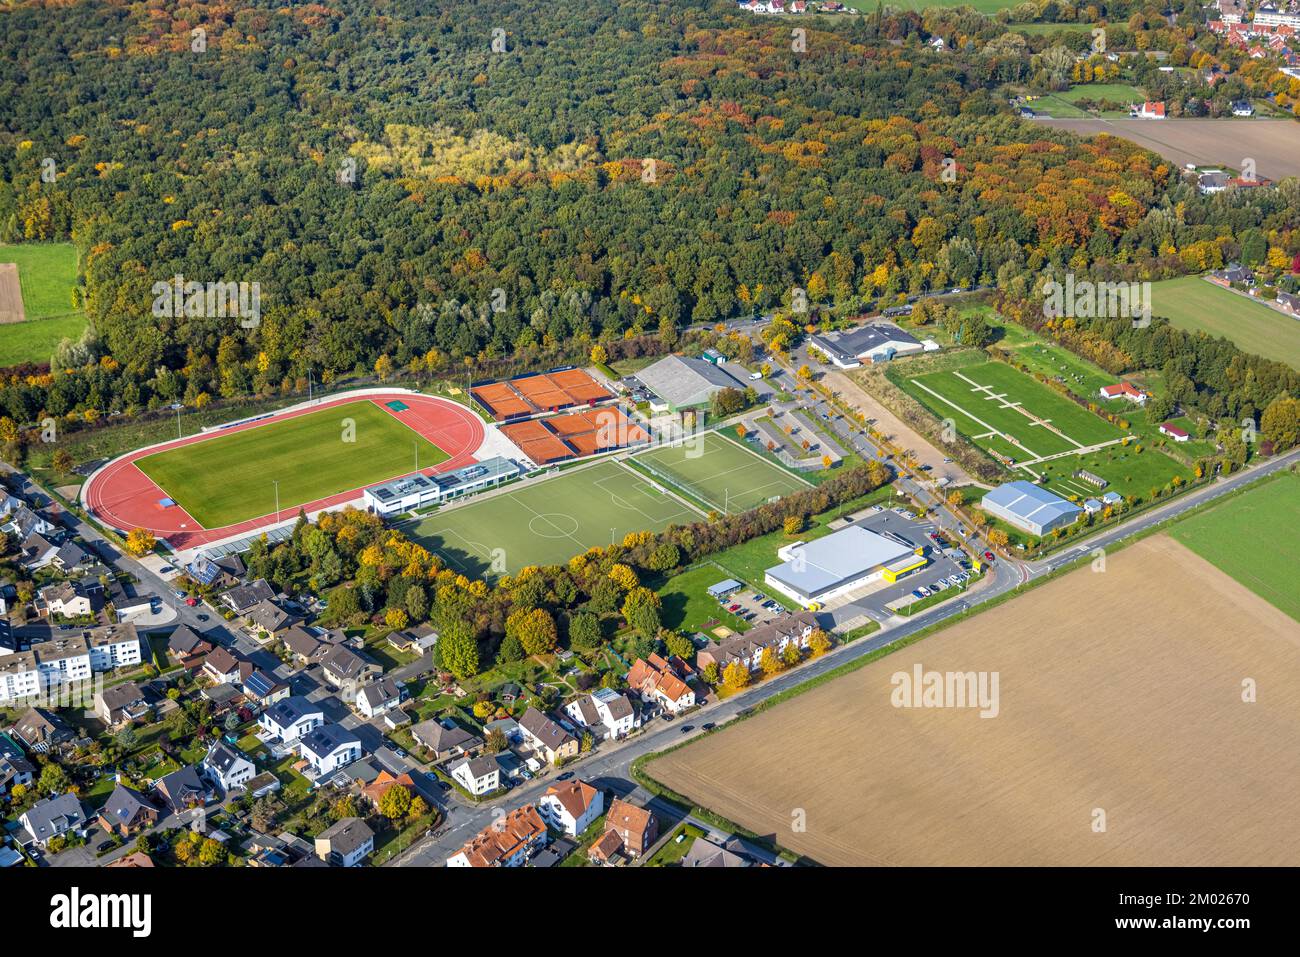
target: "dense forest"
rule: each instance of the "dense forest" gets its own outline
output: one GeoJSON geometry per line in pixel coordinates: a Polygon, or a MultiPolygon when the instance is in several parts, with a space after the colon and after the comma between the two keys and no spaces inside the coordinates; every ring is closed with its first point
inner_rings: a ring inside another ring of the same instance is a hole
{"type": "MultiPolygon", "coordinates": [[[[783,308],[795,287],[844,313],[936,287],[1029,284],[1050,267],[1146,277],[1178,274],[1238,250],[1248,229],[1288,255],[1300,252],[1295,188],[1202,199],[1160,158],[1113,137],[1087,142],[1016,119],[998,88],[1035,62],[986,42],[941,55],[924,48],[929,13],[802,19],[806,44],[792,39],[790,21],[739,15],[729,2],[513,0],[440,9],[412,0],[350,0],[291,6],[253,2],[48,2],[17,2],[0,9],[0,242],[71,238],[81,250],[90,334],[57,350],[52,369],[13,370],[0,385],[0,414],[26,424],[47,413],[85,418],[185,401],[292,391],[311,369],[318,382],[379,367],[468,376],[504,358],[532,364],[586,354],[591,343],[647,333],[669,342],[682,325],[783,308]],[[177,276],[199,283],[258,283],[261,313],[251,328],[231,317],[157,316],[154,285],[177,276]]],[[[977,30],[995,36],[997,21],[978,17],[977,30]]]]}

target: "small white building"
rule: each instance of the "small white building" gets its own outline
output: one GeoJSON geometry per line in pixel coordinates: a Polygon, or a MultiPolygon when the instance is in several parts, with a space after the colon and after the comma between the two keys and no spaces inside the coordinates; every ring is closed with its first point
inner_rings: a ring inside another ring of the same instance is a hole
{"type": "Polygon", "coordinates": [[[292,744],[303,736],[324,724],[324,714],[321,708],[301,696],[291,696],[275,703],[260,715],[258,723],[265,735],[272,737],[286,744],[292,744]]]}
{"type": "Polygon", "coordinates": [[[362,757],[363,751],[360,740],[355,734],[339,725],[326,723],[319,726],[298,739],[299,754],[310,766],[313,778],[318,779],[331,775],[362,757]]]}
{"type": "Polygon", "coordinates": [[[255,776],[256,770],[252,762],[237,749],[225,743],[217,743],[210,749],[203,762],[202,767],[204,774],[220,786],[226,792],[243,787],[255,776]]]}
{"type": "Polygon", "coordinates": [[[637,726],[637,715],[630,701],[625,695],[608,688],[603,688],[570,701],[564,708],[564,713],[577,724],[589,730],[600,740],[614,740],[625,736],[637,726]]]}
{"type": "Polygon", "coordinates": [[[473,796],[478,797],[500,789],[500,767],[494,758],[487,755],[473,758],[462,758],[450,766],[449,771],[452,777],[473,796]]]}
{"type": "Polygon", "coordinates": [[[357,691],[355,703],[358,711],[368,719],[372,719],[399,707],[403,694],[403,688],[390,678],[383,679],[363,686],[357,691]]]}

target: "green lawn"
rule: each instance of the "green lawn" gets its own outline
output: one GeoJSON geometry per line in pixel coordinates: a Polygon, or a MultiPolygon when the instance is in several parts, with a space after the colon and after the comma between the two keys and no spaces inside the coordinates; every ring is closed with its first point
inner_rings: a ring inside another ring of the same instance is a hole
{"type": "Polygon", "coordinates": [[[1169,532],[1173,537],[1276,607],[1300,622],[1300,590],[1296,586],[1296,569],[1300,567],[1300,540],[1294,532],[1300,525],[1300,477],[1292,473],[1279,473],[1276,477],[1198,513],[1174,526],[1169,532]]]}
{"type": "Polygon", "coordinates": [[[1179,329],[1205,332],[1214,337],[1226,337],[1244,351],[1286,363],[1300,370],[1300,321],[1198,277],[1184,277],[1152,283],[1153,315],[1167,318],[1179,329]]]}
{"type": "Polygon", "coordinates": [[[414,471],[416,448],[421,468],[446,460],[447,454],[401,422],[401,413],[393,414],[367,399],[213,438],[139,459],[136,465],[205,528],[217,528],[271,513],[275,510],[275,479],[279,482],[280,511],[290,511],[302,505],[414,471]]]}
{"type": "Polygon", "coordinates": [[[694,825],[684,824],[677,828],[667,842],[646,862],[645,867],[662,867],[679,865],[681,860],[688,854],[696,838],[705,836],[705,832],[694,825]],[[679,835],[683,835],[683,839],[679,843],[677,839],[679,835]]]}
{"type": "Polygon", "coordinates": [[[55,348],[63,338],[78,339],[87,327],[84,314],[73,305],[73,292],[77,282],[78,260],[76,247],[69,243],[0,245],[0,263],[17,263],[26,322],[0,325],[0,368],[26,362],[48,363],[55,348]]]}
{"type": "Polygon", "coordinates": [[[632,532],[661,530],[672,524],[688,524],[704,517],[672,496],[665,495],[636,473],[609,459],[592,466],[566,471],[556,477],[437,512],[404,528],[409,537],[443,556],[450,565],[470,576],[492,579],[530,565],[559,564],[591,548],[610,544],[632,532]]]}
{"type": "Polygon", "coordinates": [[[1188,483],[1194,478],[1191,469],[1148,445],[1138,452],[1139,440],[1126,445],[1115,445],[1084,456],[1061,458],[1033,466],[1034,470],[1044,477],[1044,487],[1058,495],[1080,499],[1100,496],[1106,492],[1114,491],[1124,497],[1150,501],[1154,489],[1162,489],[1177,477],[1188,483]],[[1085,469],[1106,479],[1110,484],[1104,489],[1098,489],[1073,477],[1076,469],[1085,469]]]}
{"type": "Polygon", "coordinates": [[[694,498],[716,511],[734,514],[748,510],[773,498],[790,494],[810,487],[810,483],[717,432],[706,432],[681,444],[655,448],[634,457],[634,461],[658,477],[680,486],[694,498]]]}
{"type": "Polygon", "coordinates": [[[958,431],[977,445],[1021,462],[1123,437],[1123,433],[1113,425],[1010,366],[999,362],[986,362],[950,371],[930,373],[915,377],[899,374],[894,381],[941,419],[952,418],[958,431]]]}
{"type": "Polygon", "coordinates": [[[706,622],[715,620],[737,632],[743,632],[749,628],[748,623],[730,613],[706,592],[708,587],[733,576],[719,566],[710,563],[679,573],[666,580],[658,590],[662,600],[661,619],[665,628],[692,633],[703,630],[706,622]]]}

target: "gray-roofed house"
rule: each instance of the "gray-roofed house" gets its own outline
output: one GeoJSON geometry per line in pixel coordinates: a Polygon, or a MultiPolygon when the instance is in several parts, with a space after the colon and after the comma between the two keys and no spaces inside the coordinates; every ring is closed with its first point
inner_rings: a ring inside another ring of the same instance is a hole
{"type": "Polygon", "coordinates": [[[577,756],[579,749],[579,740],[535,708],[529,707],[518,722],[526,744],[548,763],[554,763],[557,758],[569,759],[577,756]]]}
{"type": "Polygon", "coordinates": [[[344,818],[321,833],[315,839],[315,850],[319,859],[333,866],[349,867],[358,866],[374,849],[374,833],[364,821],[355,817],[344,818]]]}
{"type": "Polygon", "coordinates": [[[290,686],[265,670],[257,669],[244,681],[242,687],[246,697],[264,707],[290,696],[290,686]]]}
{"type": "Polygon", "coordinates": [[[189,765],[166,775],[155,783],[154,788],[161,803],[170,811],[178,813],[190,808],[202,806],[206,803],[208,792],[195,765],[189,765]]]}
{"type": "Polygon", "coordinates": [[[259,716],[258,723],[265,736],[274,738],[286,744],[292,744],[301,737],[324,723],[324,712],[320,706],[301,696],[291,696],[275,703],[259,716]]]}
{"type": "Polygon", "coordinates": [[[358,710],[368,719],[372,719],[398,707],[404,696],[404,688],[390,678],[383,678],[378,681],[374,681],[362,687],[357,691],[355,704],[358,710]]]}
{"type": "Polygon", "coordinates": [[[441,761],[471,752],[484,745],[483,739],[457,725],[448,718],[445,723],[432,719],[414,725],[411,729],[411,734],[416,742],[433,753],[435,761],[441,761]]]}
{"type": "Polygon", "coordinates": [[[256,770],[252,762],[238,749],[224,742],[219,742],[210,749],[203,762],[203,770],[207,777],[218,784],[226,792],[243,787],[255,776],[256,770]]]}
{"type": "Polygon", "coordinates": [[[349,682],[358,683],[372,676],[378,676],[382,670],[379,664],[342,644],[333,646],[321,660],[321,667],[326,681],[336,688],[342,688],[349,682]]]}
{"type": "Polygon", "coordinates": [[[719,868],[750,867],[751,863],[748,859],[701,835],[697,837],[681,863],[681,867],[694,868],[702,867],[719,868]]]}
{"type": "Polygon", "coordinates": [[[252,582],[232,588],[221,596],[220,603],[237,614],[241,614],[261,601],[269,601],[274,599],[276,593],[264,579],[257,579],[252,582]]]}
{"type": "Polygon", "coordinates": [[[12,731],[30,751],[38,753],[47,753],[50,749],[73,739],[74,734],[71,728],[57,715],[45,709],[31,708],[13,725],[12,731]]]}
{"type": "Polygon", "coordinates": [[[250,631],[254,633],[263,633],[272,636],[283,631],[302,619],[279,607],[274,601],[268,599],[260,601],[240,613],[250,631]]]}
{"type": "Polygon", "coordinates": [[[398,650],[407,651],[417,654],[421,654],[431,649],[436,643],[438,639],[438,632],[428,624],[423,624],[415,627],[392,632],[388,637],[388,643],[398,650]]]}
{"type": "Polygon", "coordinates": [[[299,752],[309,765],[311,772],[308,776],[315,780],[322,780],[360,758],[363,753],[361,742],[357,735],[337,724],[324,723],[297,739],[299,752]]]}
{"type": "Polygon", "coordinates": [[[1083,511],[1080,507],[1027,481],[1020,480],[1006,483],[993,489],[984,496],[981,503],[986,512],[1036,536],[1043,536],[1058,528],[1072,524],[1083,511]]]}
{"type": "Polygon", "coordinates": [[[152,707],[146,700],[142,691],[136,683],[128,681],[104,689],[94,695],[94,710],[97,717],[109,727],[117,727],[144,718],[152,712],[152,707]]]}
{"type": "Polygon", "coordinates": [[[168,652],[183,666],[188,668],[200,664],[203,657],[215,649],[214,644],[184,623],[174,629],[168,639],[168,652]]]}
{"type": "Polygon", "coordinates": [[[722,369],[705,360],[677,355],[670,355],[637,372],[637,379],[661,401],[651,404],[674,412],[708,407],[714,394],[728,388],[743,390],[745,386],[722,369]]]}
{"type": "Polygon", "coordinates": [[[160,810],[151,799],[144,794],[119,782],[98,815],[99,822],[105,830],[123,837],[142,829],[154,826],[160,817],[160,810]]]}
{"type": "Polygon", "coordinates": [[[89,820],[84,806],[76,794],[68,793],[40,801],[20,816],[19,820],[32,841],[42,847],[46,846],[50,840],[74,829],[83,827],[89,820]]]}
{"type": "Polygon", "coordinates": [[[696,658],[697,666],[702,669],[711,664],[716,664],[720,672],[733,662],[742,662],[751,672],[761,668],[761,657],[764,650],[771,647],[778,655],[791,643],[802,649],[808,647],[810,637],[817,624],[815,615],[809,611],[782,616],[770,622],[717,643],[712,643],[699,651],[696,658]]]}
{"type": "Polygon", "coordinates": [[[463,757],[451,765],[448,770],[452,777],[471,794],[478,797],[500,789],[500,767],[491,755],[483,755],[475,758],[463,757]]]}

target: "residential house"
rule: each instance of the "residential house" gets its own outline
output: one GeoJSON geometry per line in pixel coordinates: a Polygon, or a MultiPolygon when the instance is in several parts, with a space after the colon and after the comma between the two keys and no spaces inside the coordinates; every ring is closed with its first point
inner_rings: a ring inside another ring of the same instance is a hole
{"type": "Polygon", "coordinates": [[[237,552],[210,559],[203,555],[196,556],[187,567],[187,573],[202,585],[220,588],[232,588],[238,586],[246,571],[245,564],[237,552]]]}
{"type": "Polygon", "coordinates": [[[1296,316],[1300,316],[1300,294],[1296,294],[1281,291],[1277,292],[1275,301],[1278,307],[1284,311],[1296,316]]]}
{"type": "Polygon", "coordinates": [[[591,731],[598,740],[613,740],[626,736],[638,725],[638,716],[630,700],[624,695],[611,689],[603,688],[570,701],[564,708],[565,713],[576,723],[591,731]]]}
{"type": "Polygon", "coordinates": [[[188,669],[201,666],[203,658],[215,649],[215,645],[183,623],[173,630],[168,640],[168,652],[179,664],[188,669]]]}
{"type": "Polygon", "coordinates": [[[25,504],[20,504],[0,520],[0,531],[4,531],[14,539],[25,542],[30,536],[38,535],[48,539],[60,537],[61,533],[57,525],[49,518],[25,504]]]}
{"type": "Polygon", "coordinates": [[[90,616],[93,610],[90,595],[75,582],[67,581],[45,586],[39,590],[35,604],[38,614],[45,616],[60,616],[66,618],[76,618],[90,616]]]}
{"type": "Polygon", "coordinates": [[[60,549],[43,535],[34,533],[22,539],[21,554],[21,561],[25,568],[33,572],[52,565],[60,549]]]}
{"type": "Polygon", "coordinates": [[[1159,427],[1159,432],[1174,439],[1177,442],[1181,443],[1189,441],[1190,435],[1187,431],[1169,422],[1164,422],[1159,427]]]}
{"type": "Polygon", "coordinates": [[[154,784],[155,794],[165,809],[172,813],[179,813],[206,804],[208,797],[208,788],[204,785],[196,765],[189,765],[165,775],[154,784]]]}
{"type": "Polygon", "coordinates": [[[696,662],[701,669],[715,664],[720,672],[733,662],[739,662],[751,671],[760,670],[762,653],[770,647],[778,656],[791,644],[805,650],[817,626],[815,614],[807,611],[783,615],[772,621],[720,642],[711,642],[697,653],[696,662]]]}
{"type": "Polygon", "coordinates": [[[648,659],[637,659],[626,677],[630,689],[640,693],[643,701],[658,704],[670,713],[677,714],[696,705],[695,693],[684,680],[694,672],[688,664],[676,656],[666,659],[653,653],[648,659]]]}
{"type": "Polygon", "coordinates": [[[259,716],[258,723],[264,734],[287,744],[292,744],[308,733],[324,724],[324,712],[319,706],[300,696],[290,696],[275,703],[259,716]]]}
{"type": "Polygon", "coordinates": [[[393,787],[402,787],[414,795],[415,789],[415,782],[409,773],[404,772],[399,776],[394,776],[384,768],[373,781],[361,787],[361,794],[374,808],[378,809],[383,796],[393,787]]]}
{"type": "MultiPolygon", "coordinates": [[[[641,857],[658,839],[658,820],[651,811],[625,800],[616,798],[610,804],[605,821],[606,832],[601,842],[612,833],[617,836],[617,851],[633,859],[641,857]]],[[[607,843],[605,849],[610,850],[607,843]]]]}
{"type": "Polygon", "coordinates": [[[98,672],[138,665],[143,662],[142,647],[136,627],[132,622],[108,624],[82,631],[81,635],[87,646],[92,670],[98,672]]]}
{"type": "Polygon", "coordinates": [[[152,707],[146,700],[142,691],[136,683],[128,681],[103,689],[94,695],[94,710],[97,717],[110,728],[116,728],[144,718],[152,712],[152,707]]]}
{"type": "Polygon", "coordinates": [[[13,725],[12,732],[30,752],[44,754],[64,743],[72,740],[74,736],[72,729],[55,713],[41,708],[31,708],[13,725]]]}
{"type": "Polygon", "coordinates": [[[312,779],[319,779],[331,775],[361,757],[363,752],[360,740],[354,733],[336,724],[324,723],[301,736],[297,742],[300,755],[310,767],[312,779]]]}
{"type": "Polygon", "coordinates": [[[701,867],[720,868],[751,867],[751,861],[745,857],[702,835],[696,837],[691,847],[681,862],[683,868],[696,868],[701,867]]]}
{"type": "Polygon", "coordinates": [[[531,748],[547,763],[554,763],[559,759],[568,759],[578,756],[581,742],[555,722],[548,718],[535,708],[529,707],[518,722],[526,745],[531,748]]]}
{"type": "Polygon", "coordinates": [[[383,672],[379,664],[346,646],[339,644],[333,646],[321,660],[322,672],[327,682],[336,688],[355,686],[372,677],[377,677],[383,672]]]}
{"type": "Polygon", "coordinates": [[[388,636],[388,643],[397,650],[418,654],[431,650],[438,640],[438,632],[425,623],[414,628],[395,631],[388,636]]]}
{"type": "Polygon", "coordinates": [[[256,775],[256,770],[251,760],[236,748],[223,742],[219,742],[211,747],[203,762],[202,768],[207,777],[219,785],[226,792],[243,787],[256,775]]]}
{"type": "Polygon", "coordinates": [[[484,726],[485,737],[495,731],[500,731],[504,737],[508,745],[518,745],[523,743],[523,734],[517,722],[512,718],[507,717],[487,722],[484,726]]]}
{"type": "Polygon", "coordinates": [[[16,754],[8,753],[3,747],[4,742],[9,740],[0,734],[0,796],[6,795],[16,786],[30,786],[35,777],[35,768],[15,746],[16,754]]]}
{"type": "Polygon", "coordinates": [[[346,867],[356,867],[374,850],[374,833],[364,821],[354,816],[342,819],[315,837],[315,849],[317,857],[331,866],[346,867]]]}
{"type": "Polygon", "coordinates": [[[435,762],[441,762],[450,758],[458,757],[483,747],[483,739],[460,727],[449,719],[442,722],[432,719],[411,726],[411,735],[417,743],[433,753],[435,762]]]}
{"type": "Polygon", "coordinates": [[[256,636],[265,635],[274,636],[300,621],[300,618],[284,610],[272,600],[267,599],[258,602],[240,613],[249,632],[256,636]]]}
{"type": "Polygon", "coordinates": [[[367,718],[372,719],[398,707],[404,696],[405,688],[390,678],[385,678],[365,685],[357,691],[355,702],[357,710],[367,718]]]}
{"type": "Polygon", "coordinates": [[[284,644],[291,654],[295,661],[303,665],[319,662],[336,644],[329,633],[319,634],[299,623],[294,623],[284,630],[277,636],[284,644]]]}
{"type": "Polygon", "coordinates": [[[453,779],[459,783],[471,794],[477,797],[494,792],[500,788],[500,769],[495,759],[487,755],[474,758],[463,757],[451,765],[448,770],[453,779]]]}
{"type": "Polygon", "coordinates": [[[251,662],[236,658],[230,651],[223,647],[218,647],[206,656],[202,669],[202,675],[219,684],[240,684],[250,676],[255,669],[251,662]]]}
{"type": "Polygon", "coordinates": [[[599,818],[604,809],[604,795],[599,789],[577,778],[550,786],[538,803],[538,810],[543,818],[552,828],[563,832],[571,837],[577,837],[599,818]]]}
{"type": "Polygon", "coordinates": [[[1234,283],[1251,284],[1254,279],[1253,273],[1248,268],[1236,263],[1231,263],[1225,268],[1211,272],[1208,277],[1209,281],[1221,286],[1228,287],[1234,283]]]}
{"type": "Polygon", "coordinates": [[[153,827],[160,819],[160,810],[151,799],[144,794],[119,782],[106,803],[99,812],[98,819],[104,830],[124,837],[141,830],[153,827]]]}
{"type": "Polygon", "coordinates": [[[74,574],[97,562],[94,556],[81,547],[78,543],[69,541],[62,544],[52,559],[52,564],[66,574],[74,574]]]}
{"type": "Polygon", "coordinates": [[[1200,194],[1207,195],[1222,192],[1228,188],[1230,178],[1223,171],[1215,170],[1201,173],[1197,176],[1197,187],[1200,194]]]}
{"type": "Polygon", "coordinates": [[[237,615],[241,615],[262,601],[272,601],[275,597],[275,592],[265,579],[257,579],[252,582],[237,586],[224,593],[219,599],[219,603],[237,615]]]}
{"type": "Polygon", "coordinates": [[[242,683],[243,691],[248,699],[263,707],[266,707],[290,696],[291,690],[288,684],[265,671],[257,669],[242,683]]]}
{"type": "Polygon", "coordinates": [[[1130,107],[1130,115],[1140,119],[1165,119],[1167,115],[1165,103],[1161,101],[1146,101],[1139,106],[1135,105],[1130,107]]]}
{"type": "Polygon", "coordinates": [[[68,793],[40,801],[19,817],[19,821],[31,841],[44,848],[50,840],[75,829],[83,828],[89,820],[86,810],[77,795],[68,793]]]}
{"type": "Polygon", "coordinates": [[[1122,398],[1130,402],[1140,405],[1144,405],[1149,397],[1147,393],[1127,382],[1118,383],[1101,387],[1099,391],[1101,398],[1109,400],[1118,398],[1122,398]]]}
{"type": "Polygon", "coordinates": [[[1247,100],[1236,100],[1231,103],[1231,109],[1232,115],[1240,117],[1248,117],[1253,116],[1255,111],[1251,103],[1247,100]]]}
{"type": "Polygon", "coordinates": [[[471,839],[456,853],[447,860],[447,867],[522,867],[534,852],[544,847],[548,839],[547,828],[536,807],[530,804],[522,806],[489,825],[471,839]]]}

